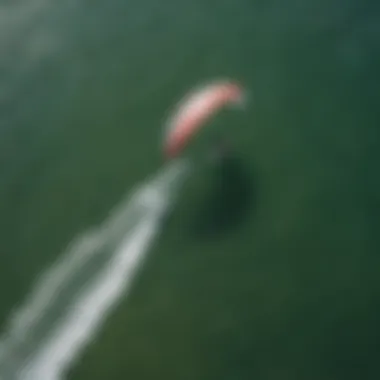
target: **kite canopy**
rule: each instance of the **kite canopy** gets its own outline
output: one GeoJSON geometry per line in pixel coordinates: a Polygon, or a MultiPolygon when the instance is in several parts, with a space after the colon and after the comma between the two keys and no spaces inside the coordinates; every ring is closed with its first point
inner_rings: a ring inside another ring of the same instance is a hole
{"type": "Polygon", "coordinates": [[[243,100],[243,92],[239,85],[230,81],[221,81],[207,85],[191,93],[180,103],[176,113],[169,123],[164,145],[164,153],[167,158],[173,158],[179,155],[191,140],[198,130],[204,126],[205,122],[209,119],[218,111],[224,107],[231,104],[241,104],[243,100]]]}

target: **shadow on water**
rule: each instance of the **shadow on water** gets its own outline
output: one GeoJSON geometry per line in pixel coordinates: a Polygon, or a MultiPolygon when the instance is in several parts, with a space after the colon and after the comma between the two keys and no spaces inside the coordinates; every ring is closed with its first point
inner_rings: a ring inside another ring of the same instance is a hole
{"type": "Polygon", "coordinates": [[[256,203],[257,189],[252,175],[249,171],[244,161],[240,156],[232,155],[225,158],[215,166],[210,174],[210,184],[199,204],[197,208],[195,216],[192,221],[192,226],[191,230],[194,235],[199,238],[211,238],[220,236],[237,227],[242,224],[250,213],[254,211],[256,203]]]}

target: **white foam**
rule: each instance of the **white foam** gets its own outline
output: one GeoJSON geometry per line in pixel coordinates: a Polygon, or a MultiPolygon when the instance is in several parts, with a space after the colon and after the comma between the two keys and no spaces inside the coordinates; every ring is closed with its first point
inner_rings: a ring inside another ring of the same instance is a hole
{"type": "Polygon", "coordinates": [[[137,189],[133,193],[98,229],[86,234],[40,277],[34,289],[26,299],[24,304],[12,317],[8,328],[0,341],[0,379],[25,380],[49,380],[62,379],[67,371],[79,357],[85,348],[95,337],[102,324],[113,309],[124,292],[129,289],[138,270],[163,225],[163,218],[173,204],[187,169],[182,162],[174,162],[137,189]],[[82,287],[69,292],[69,300],[60,298],[62,289],[69,289],[82,274],[87,276],[82,287]],[[88,273],[84,269],[88,263],[95,263],[95,271],[88,273]],[[33,331],[39,331],[41,336],[34,336],[33,331]],[[56,307],[59,311],[59,317],[55,316],[56,307]],[[108,247],[112,247],[109,252],[104,251],[108,247]],[[96,261],[102,255],[104,260],[96,261]]]}

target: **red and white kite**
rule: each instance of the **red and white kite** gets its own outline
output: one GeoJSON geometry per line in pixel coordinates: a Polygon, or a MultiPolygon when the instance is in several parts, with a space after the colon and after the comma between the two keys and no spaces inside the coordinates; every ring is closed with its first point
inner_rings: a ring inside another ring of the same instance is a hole
{"type": "Polygon", "coordinates": [[[181,102],[173,118],[170,120],[164,144],[164,153],[167,158],[173,158],[179,155],[195,134],[212,115],[225,106],[232,104],[240,105],[244,100],[243,91],[239,85],[231,81],[218,81],[218,82],[207,85],[191,93],[181,102]]]}

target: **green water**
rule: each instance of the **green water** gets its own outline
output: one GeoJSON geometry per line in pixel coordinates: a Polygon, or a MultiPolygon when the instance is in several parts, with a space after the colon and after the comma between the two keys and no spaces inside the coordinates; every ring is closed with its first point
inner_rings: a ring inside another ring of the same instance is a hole
{"type": "Polygon", "coordinates": [[[164,121],[172,106],[188,89],[204,81],[225,76],[235,78],[248,88],[250,103],[244,112],[227,114],[217,122],[237,155],[220,167],[205,167],[192,177],[129,298],[123,302],[68,377],[74,379],[216,379],[220,380],[271,379],[299,379],[312,380],[375,379],[379,377],[380,329],[379,275],[380,135],[377,113],[380,54],[380,9],[375,1],[304,0],[274,1],[125,1],[59,2],[31,0],[27,3],[0,3],[0,173],[0,249],[1,255],[0,326],[6,321],[13,307],[22,301],[35,278],[82,230],[103,220],[109,211],[132,187],[161,166],[160,145],[164,121]]]}

